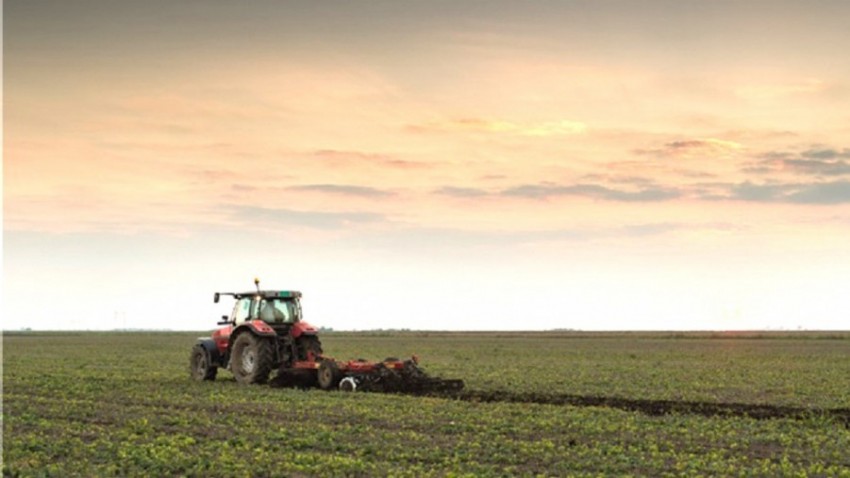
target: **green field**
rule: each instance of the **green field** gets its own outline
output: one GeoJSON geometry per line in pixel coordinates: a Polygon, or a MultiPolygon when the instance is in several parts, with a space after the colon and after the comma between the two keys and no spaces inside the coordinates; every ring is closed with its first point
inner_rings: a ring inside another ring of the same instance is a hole
{"type": "Polygon", "coordinates": [[[528,476],[636,475],[659,476],[850,476],[850,432],[846,418],[850,407],[850,334],[713,334],[443,333],[326,334],[322,337],[326,354],[341,358],[380,358],[417,353],[430,374],[465,379],[469,394],[454,398],[356,394],[239,385],[223,370],[216,382],[199,383],[188,380],[188,353],[198,333],[7,333],[3,338],[3,470],[5,476],[528,476]],[[757,419],[731,408],[705,414],[700,407],[713,404],[759,405],[776,412],[771,419],[757,419]],[[646,413],[617,406],[617,399],[630,403],[670,402],[687,404],[667,414],[646,413]],[[612,406],[577,406],[583,399],[609,401],[612,406]],[[537,403],[560,397],[566,397],[566,404],[537,403]]]}

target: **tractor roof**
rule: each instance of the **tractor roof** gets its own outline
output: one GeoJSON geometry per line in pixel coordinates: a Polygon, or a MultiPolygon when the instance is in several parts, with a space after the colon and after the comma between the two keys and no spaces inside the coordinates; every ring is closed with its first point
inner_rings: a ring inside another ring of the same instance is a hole
{"type": "Polygon", "coordinates": [[[245,292],[237,294],[240,296],[248,296],[259,295],[264,298],[298,298],[302,295],[300,291],[284,290],[262,290],[258,292],[256,291],[245,292]]]}
{"type": "MultiPolygon", "coordinates": [[[[284,299],[295,299],[299,298],[303,295],[300,291],[288,290],[262,290],[258,291],[254,291],[240,292],[236,293],[232,292],[217,292],[215,296],[224,295],[228,295],[232,296],[236,299],[240,299],[244,297],[250,297],[259,296],[265,299],[271,299],[275,298],[284,299]]],[[[215,302],[218,302],[217,296],[216,298],[215,302]]]]}

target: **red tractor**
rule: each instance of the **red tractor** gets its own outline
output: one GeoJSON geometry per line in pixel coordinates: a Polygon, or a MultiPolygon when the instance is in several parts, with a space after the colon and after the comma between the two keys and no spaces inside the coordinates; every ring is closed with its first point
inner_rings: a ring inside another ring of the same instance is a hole
{"type": "Polygon", "coordinates": [[[240,384],[266,383],[273,371],[277,370],[276,382],[281,385],[317,385],[323,389],[331,389],[423,393],[438,391],[457,391],[464,387],[463,380],[447,380],[429,377],[419,367],[416,355],[408,360],[389,358],[381,362],[354,360],[343,362],[324,356],[316,328],[301,320],[300,292],[287,290],[260,290],[259,281],[255,279],[256,290],[242,293],[218,292],[214,293],[214,302],[218,303],[222,295],[229,295],[236,299],[231,315],[223,316],[219,324],[225,326],[213,332],[211,338],[200,338],[193,348],[190,358],[190,373],[195,380],[215,380],[218,368],[228,368],[240,384]]]}

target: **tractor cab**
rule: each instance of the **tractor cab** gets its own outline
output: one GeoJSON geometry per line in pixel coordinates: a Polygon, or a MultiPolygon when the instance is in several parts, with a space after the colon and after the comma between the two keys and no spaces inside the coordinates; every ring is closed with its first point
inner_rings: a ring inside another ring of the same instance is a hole
{"type": "Polygon", "coordinates": [[[262,298],[259,303],[257,308],[259,311],[257,318],[268,323],[292,323],[300,321],[301,313],[299,301],[277,298],[262,298]]]}
{"type": "MultiPolygon", "coordinates": [[[[249,321],[260,320],[270,324],[293,324],[301,321],[302,315],[300,301],[301,293],[297,291],[253,291],[242,293],[222,293],[226,295],[232,295],[236,300],[230,316],[222,316],[222,323],[233,324],[237,326],[249,321]]],[[[218,299],[221,293],[217,293],[215,299],[218,299]]]]}

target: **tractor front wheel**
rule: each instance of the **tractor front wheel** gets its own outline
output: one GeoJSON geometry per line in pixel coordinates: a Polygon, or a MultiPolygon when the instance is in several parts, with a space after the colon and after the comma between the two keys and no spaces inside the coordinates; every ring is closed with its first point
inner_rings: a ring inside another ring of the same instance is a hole
{"type": "Polygon", "coordinates": [[[205,347],[200,344],[196,344],[193,348],[190,358],[190,371],[191,377],[198,381],[215,380],[217,373],[217,369],[216,365],[212,363],[212,359],[205,347]]]}
{"type": "Polygon", "coordinates": [[[231,369],[238,383],[244,384],[265,383],[273,367],[274,356],[273,345],[270,339],[258,337],[249,332],[244,332],[237,337],[233,344],[231,356],[231,369]]]}

